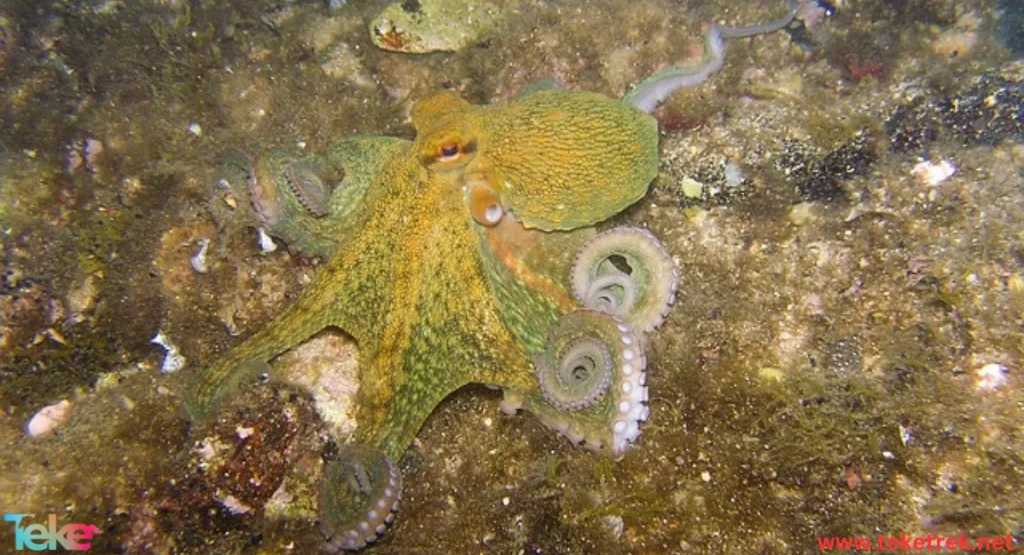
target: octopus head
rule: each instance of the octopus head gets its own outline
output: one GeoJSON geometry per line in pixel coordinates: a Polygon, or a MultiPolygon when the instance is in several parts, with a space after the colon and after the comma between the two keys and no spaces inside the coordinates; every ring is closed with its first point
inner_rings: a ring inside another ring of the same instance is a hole
{"type": "Polygon", "coordinates": [[[505,215],[505,209],[500,200],[501,188],[483,154],[480,133],[482,128],[480,108],[471,105],[453,93],[443,92],[428,98],[417,104],[413,111],[413,121],[418,134],[414,147],[415,157],[434,179],[441,179],[464,192],[470,214],[477,223],[486,227],[497,225],[505,215]]]}
{"type": "Polygon", "coordinates": [[[450,91],[446,91],[434,95],[419,102],[414,106],[412,117],[417,136],[414,146],[415,156],[426,169],[435,173],[451,173],[462,169],[473,160],[477,152],[479,131],[477,108],[450,91]]]}

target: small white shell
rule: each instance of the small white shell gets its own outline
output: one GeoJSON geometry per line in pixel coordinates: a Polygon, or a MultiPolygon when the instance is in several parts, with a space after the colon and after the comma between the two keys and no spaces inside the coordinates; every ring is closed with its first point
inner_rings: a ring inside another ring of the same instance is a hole
{"type": "Polygon", "coordinates": [[[270,253],[276,251],[278,247],[277,245],[266,231],[262,228],[258,228],[258,242],[262,253],[270,253]]]}
{"type": "Polygon", "coordinates": [[[956,173],[957,167],[952,163],[947,160],[940,160],[937,164],[926,160],[915,165],[911,173],[920,183],[935,186],[943,182],[956,173]]]}
{"type": "Polygon", "coordinates": [[[166,350],[166,355],[163,363],[161,367],[161,372],[166,374],[175,372],[183,368],[186,362],[185,357],[181,355],[180,350],[170,342],[166,335],[160,330],[157,334],[151,341],[151,342],[160,346],[166,350]]]}
{"type": "Polygon", "coordinates": [[[199,251],[194,256],[190,258],[190,263],[193,269],[198,273],[206,273],[208,269],[207,261],[206,257],[210,241],[203,237],[199,242],[199,251]]]}
{"type": "Polygon", "coordinates": [[[69,400],[65,399],[57,403],[41,408],[29,421],[26,426],[26,432],[29,437],[35,438],[42,437],[49,434],[58,426],[66,421],[68,410],[72,404],[69,400]]]}

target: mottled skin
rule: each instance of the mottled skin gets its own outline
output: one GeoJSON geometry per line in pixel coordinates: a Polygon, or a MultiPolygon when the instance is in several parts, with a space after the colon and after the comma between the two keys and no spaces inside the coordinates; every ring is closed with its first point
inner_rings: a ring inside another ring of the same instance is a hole
{"type": "Polygon", "coordinates": [[[541,351],[549,329],[560,316],[579,307],[568,291],[568,269],[579,246],[594,233],[591,226],[617,213],[643,196],[657,169],[657,132],[654,120],[627,105],[596,94],[544,90],[502,106],[474,106],[447,92],[421,101],[414,109],[415,142],[365,136],[344,141],[321,157],[303,159],[301,168],[330,198],[326,215],[314,216],[280,179],[290,159],[272,156],[256,165],[253,201],[270,231],[302,249],[329,258],[316,280],[290,308],[202,373],[187,405],[195,419],[209,415],[221,400],[251,379],[270,360],[330,325],[349,333],[359,345],[360,383],[355,440],[398,460],[433,409],[451,392],[472,381],[500,386],[535,412],[549,411],[539,393],[531,358],[541,351]],[[506,216],[494,227],[478,224],[473,189],[504,207],[506,216]],[[330,192],[328,183],[344,172],[345,179],[330,192]]]}

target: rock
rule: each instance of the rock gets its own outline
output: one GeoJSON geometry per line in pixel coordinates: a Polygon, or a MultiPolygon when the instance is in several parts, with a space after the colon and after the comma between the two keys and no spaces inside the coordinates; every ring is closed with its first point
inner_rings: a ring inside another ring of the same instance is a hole
{"type": "Polygon", "coordinates": [[[98,288],[96,284],[96,274],[91,274],[69,292],[67,298],[67,302],[69,313],[69,320],[72,324],[76,324],[80,323],[86,319],[87,315],[95,306],[98,293],[98,288]]]}
{"type": "Polygon", "coordinates": [[[403,0],[390,5],[370,22],[371,38],[375,45],[383,49],[398,52],[418,54],[441,51],[457,51],[484,39],[515,10],[514,2],[467,2],[460,0],[403,0]]]}
{"type": "Polygon", "coordinates": [[[326,74],[332,77],[344,80],[360,88],[371,90],[375,88],[376,84],[373,78],[366,70],[356,53],[355,49],[345,42],[339,42],[328,48],[321,63],[321,67],[326,74]]]}

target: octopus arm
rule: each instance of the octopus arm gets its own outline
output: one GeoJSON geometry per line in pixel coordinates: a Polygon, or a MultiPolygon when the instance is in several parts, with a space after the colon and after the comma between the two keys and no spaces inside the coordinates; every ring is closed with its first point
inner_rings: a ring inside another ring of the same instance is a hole
{"type": "Polygon", "coordinates": [[[704,54],[702,59],[697,65],[689,67],[670,67],[658,72],[644,80],[625,96],[623,101],[645,112],[650,113],[671,94],[680,89],[700,85],[723,67],[726,50],[725,40],[729,39],[742,38],[771,33],[784,28],[792,22],[799,8],[797,0],[790,0],[789,9],[785,15],[777,19],[763,24],[744,27],[729,27],[713,24],[708,28],[704,38],[704,54]]]}
{"type": "Polygon", "coordinates": [[[344,177],[329,199],[329,212],[340,222],[352,222],[357,219],[354,215],[361,210],[366,212],[368,207],[372,205],[376,191],[372,189],[375,178],[382,173],[387,163],[406,154],[411,143],[406,140],[389,137],[373,136],[355,136],[347,139],[330,148],[325,155],[327,162],[344,177]]]}
{"type": "Polygon", "coordinates": [[[211,367],[202,372],[186,396],[185,408],[193,420],[201,421],[209,417],[224,400],[230,398],[243,386],[269,370],[267,362],[320,331],[329,323],[322,305],[327,299],[316,291],[311,291],[267,325],[231,350],[211,367]]]}

